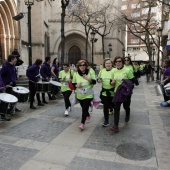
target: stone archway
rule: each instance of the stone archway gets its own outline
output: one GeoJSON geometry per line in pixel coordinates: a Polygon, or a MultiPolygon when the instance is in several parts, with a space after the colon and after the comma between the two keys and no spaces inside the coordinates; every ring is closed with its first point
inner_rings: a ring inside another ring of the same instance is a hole
{"type": "Polygon", "coordinates": [[[69,50],[68,55],[68,62],[73,64],[77,64],[77,63],[81,58],[81,50],[78,48],[80,47],[78,47],[76,45],[72,46],[69,50]]]}
{"type": "MultiPolygon", "coordinates": [[[[18,48],[19,42],[19,35],[18,26],[18,22],[13,20],[12,17],[16,15],[17,13],[17,5],[15,0],[12,0],[8,1],[0,1],[0,56],[1,54],[0,62],[3,62],[6,60],[8,55],[13,51],[14,47],[17,48],[18,48]]],[[[0,63],[1,66],[2,63],[0,63]]]]}

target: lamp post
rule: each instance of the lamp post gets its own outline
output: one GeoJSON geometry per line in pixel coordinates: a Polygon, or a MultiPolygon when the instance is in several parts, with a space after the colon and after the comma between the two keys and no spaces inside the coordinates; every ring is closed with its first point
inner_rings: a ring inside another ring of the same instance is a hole
{"type": "Polygon", "coordinates": [[[65,14],[66,16],[65,12],[67,5],[68,7],[69,1],[70,0],[61,0],[61,6],[62,10],[61,17],[61,64],[65,63],[64,62],[65,52],[65,38],[64,29],[65,27],[64,28],[65,23],[64,19],[65,21],[65,14]]]}
{"type": "Polygon", "coordinates": [[[111,43],[108,44],[109,50],[109,58],[111,58],[112,45],[111,43]]]}
{"type": "Polygon", "coordinates": [[[162,29],[160,26],[157,30],[158,34],[158,50],[157,63],[157,78],[156,76],[158,82],[159,79],[159,67],[160,53],[160,41],[162,34],[162,29]]]}
{"type": "Polygon", "coordinates": [[[125,51],[127,51],[123,48],[122,50],[123,56],[124,58],[125,56],[125,51]]]}
{"type": "Polygon", "coordinates": [[[28,11],[28,52],[29,62],[29,66],[33,65],[32,64],[32,46],[31,31],[31,6],[34,5],[34,0],[25,0],[25,5],[27,5],[28,11]]]}
{"type": "Polygon", "coordinates": [[[153,65],[154,67],[155,65],[154,58],[155,52],[155,48],[153,48],[152,51],[152,55],[153,59],[152,57],[153,65]]]}
{"type": "Polygon", "coordinates": [[[96,34],[94,30],[92,30],[91,34],[90,32],[91,36],[92,50],[92,69],[94,66],[94,43],[98,41],[97,40],[99,39],[95,38],[95,34],[96,34]]]}

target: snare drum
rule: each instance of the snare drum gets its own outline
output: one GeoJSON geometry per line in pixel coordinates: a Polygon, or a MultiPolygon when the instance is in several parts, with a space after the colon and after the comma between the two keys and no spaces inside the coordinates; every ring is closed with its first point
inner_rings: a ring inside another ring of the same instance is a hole
{"type": "Polygon", "coordinates": [[[51,94],[56,95],[59,91],[59,87],[61,87],[61,83],[56,81],[50,81],[51,85],[52,83],[51,90],[51,94]]]}
{"type": "Polygon", "coordinates": [[[29,93],[29,89],[25,88],[26,87],[17,86],[12,88],[13,92],[13,95],[17,97],[18,98],[18,102],[26,102],[28,99],[29,93]]]}
{"type": "Polygon", "coordinates": [[[16,104],[18,101],[18,99],[14,96],[10,94],[6,93],[1,93],[0,96],[0,113],[5,114],[6,119],[9,120],[10,120],[12,115],[15,111],[16,104]]]}
{"type": "Polygon", "coordinates": [[[52,91],[51,90],[51,84],[48,82],[42,81],[44,82],[40,81],[38,82],[37,83],[37,92],[41,92],[44,93],[52,91]]]}

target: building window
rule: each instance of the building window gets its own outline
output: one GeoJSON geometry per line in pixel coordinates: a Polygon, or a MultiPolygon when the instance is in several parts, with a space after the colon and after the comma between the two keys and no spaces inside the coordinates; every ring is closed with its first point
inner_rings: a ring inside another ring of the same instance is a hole
{"type": "Polygon", "coordinates": [[[131,44],[135,44],[139,43],[139,39],[131,39],[131,44]]]}
{"type": "Polygon", "coordinates": [[[133,9],[140,8],[140,4],[131,4],[131,8],[133,9]]]}
{"type": "Polygon", "coordinates": [[[134,46],[133,51],[140,51],[140,48],[139,47],[135,47],[134,46]]]}
{"type": "Polygon", "coordinates": [[[137,17],[140,17],[140,12],[135,12],[137,13],[133,12],[135,13],[131,13],[131,17],[135,17],[133,18],[137,17]]]}
{"type": "Polygon", "coordinates": [[[121,10],[126,10],[127,9],[127,5],[123,5],[122,7],[121,5],[121,10]]]}

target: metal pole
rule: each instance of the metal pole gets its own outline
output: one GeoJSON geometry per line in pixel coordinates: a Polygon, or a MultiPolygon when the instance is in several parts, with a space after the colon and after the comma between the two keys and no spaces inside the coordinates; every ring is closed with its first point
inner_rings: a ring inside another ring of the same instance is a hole
{"type": "Polygon", "coordinates": [[[159,36],[158,43],[158,49],[159,47],[158,51],[157,64],[157,80],[159,80],[159,63],[160,53],[159,49],[160,51],[160,38],[159,36]]]}
{"type": "Polygon", "coordinates": [[[64,32],[65,20],[64,22],[65,18],[65,10],[66,8],[63,3],[62,5],[61,8],[62,6],[61,20],[61,64],[65,63],[64,62],[65,52],[65,37],[64,32]]]}
{"type": "Polygon", "coordinates": [[[33,65],[32,64],[32,46],[31,31],[31,5],[28,5],[28,52],[29,62],[29,66],[33,65]]]}
{"type": "Polygon", "coordinates": [[[92,38],[92,69],[94,64],[93,51],[93,46],[94,40],[92,38]]]}

